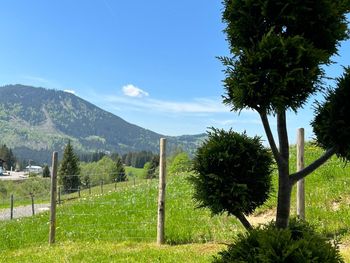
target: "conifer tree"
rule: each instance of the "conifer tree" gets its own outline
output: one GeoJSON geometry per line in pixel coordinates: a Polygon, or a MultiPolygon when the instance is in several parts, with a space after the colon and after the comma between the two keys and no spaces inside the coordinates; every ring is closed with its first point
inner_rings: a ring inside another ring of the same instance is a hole
{"type": "Polygon", "coordinates": [[[80,173],[79,160],[75,153],[71,144],[70,140],[69,140],[67,145],[64,150],[63,158],[60,165],[58,175],[59,173],[59,180],[63,187],[63,191],[67,193],[77,191],[79,186],[80,186],[80,179],[79,175],[80,173]]]}
{"type": "Polygon", "coordinates": [[[45,178],[50,177],[50,171],[48,165],[45,165],[43,171],[43,177],[45,178]]]}

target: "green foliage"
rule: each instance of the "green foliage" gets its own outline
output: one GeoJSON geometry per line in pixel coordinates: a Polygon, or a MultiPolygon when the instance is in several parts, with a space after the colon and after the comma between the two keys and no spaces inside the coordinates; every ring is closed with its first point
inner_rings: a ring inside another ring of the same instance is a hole
{"type": "Polygon", "coordinates": [[[81,171],[81,176],[84,186],[92,186],[99,185],[102,180],[105,184],[113,182],[121,182],[126,180],[126,175],[124,167],[119,156],[115,156],[113,161],[110,156],[105,156],[97,162],[85,163],[80,163],[81,171]]]}
{"type": "Polygon", "coordinates": [[[80,186],[80,177],[78,176],[80,173],[79,160],[77,156],[76,156],[74,152],[73,147],[70,142],[69,140],[68,143],[64,150],[63,157],[63,158],[60,164],[58,172],[59,180],[63,187],[63,191],[66,192],[73,192],[77,191],[79,186],[80,186]]]}
{"type": "Polygon", "coordinates": [[[208,207],[215,214],[219,214],[225,212],[236,216],[242,213],[247,214],[251,214],[256,208],[264,203],[267,199],[271,190],[271,170],[272,158],[268,150],[263,147],[259,137],[250,138],[245,134],[240,134],[230,131],[219,130],[213,128],[208,134],[208,138],[198,150],[194,160],[194,169],[198,174],[191,177],[195,190],[194,197],[199,204],[199,207],[208,207]]]}
{"type": "Polygon", "coordinates": [[[143,168],[144,166],[147,162],[151,162],[155,155],[152,152],[148,151],[142,151],[140,152],[130,152],[128,153],[123,155],[122,158],[125,165],[130,166],[137,168],[143,168]]]}
{"type": "Polygon", "coordinates": [[[123,167],[125,168],[126,173],[128,177],[132,177],[139,178],[139,179],[144,178],[144,172],[143,168],[136,168],[128,166],[123,167]]]}
{"type": "Polygon", "coordinates": [[[12,166],[14,170],[15,167],[16,165],[16,158],[13,153],[11,148],[8,148],[4,143],[0,148],[0,159],[4,160],[5,162],[3,165],[5,169],[10,170],[12,166]]]}
{"type": "Polygon", "coordinates": [[[8,194],[8,190],[5,185],[1,180],[0,182],[0,197],[4,199],[7,195],[8,194]]]}
{"type": "Polygon", "coordinates": [[[157,172],[159,165],[159,156],[157,155],[153,155],[153,156],[149,162],[146,162],[143,168],[143,178],[147,179],[151,179],[157,177],[157,172]]]}
{"type": "Polygon", "coordinates": [[[125,169],[122,162],[121,158],[117,155],[113,155],[112,159],[114,163],[115,169],[111,174],[112,176],[112,180],[118,182],[126,181],[127,178],[126,177],[125,169]]]}
{"type": "Polygon", "coordinates": [[[233,244],[229,246],[227,250],[220,252],[218,257],[215,258],[214,262],[219,263],[225,263],[262,262],[291,263],[310,262],[319,263],[317,262],[338,263],[344,262],[341,256],[336,242],[332,243],[314,231],[314,228],[304,222],[295,220],[291,220],[290,224],[288,229],[278,229],[273,222],[265,226],[261,226],[245,233],[239,234],[237,238],[233,244]]]}
{"type": "Polygon", "coordinates": [[[177,174],[191,171],[192,167],[192,164],[191,159],[190,159],[188,154],[184,152],[181,152],[176,155],[170,164],[169,167],[168,172],[169,170],[169,174],[177,174]]]}
{"type": "Polygon", "coordinates": [[[240,110],[244,108],[251,108],[261,112],[275,112],[289,108],[295,111],[304,104],[307,98],[316,91],[322,72],[320,65],[324,63],[329,63],[330,56],[336,53],[339,41],[343,40],[348,37],[347,33],[346,12],[350,10],[348,1],[321,0],[303,1],[299,0],[277,1],[264,0],[258,1],[224,0],[225,8],[223,12],[223,19],[227,26],[225,30],[233,58],[220,58],[226,67],[226,78],[224,82],[226,93],[225,103],[230,104],[234,110],[240,110]]]}
{"type": "MultiPolygon", "coordinates": [[[[73,202],[63,203],[57,211],[57,232],[56,241],[61,244],[65,242],[76,243],[84,243],[110,241],[116,244],[123,241],[134,242],[152,243],[156,240],[157,210],[158,180],[139,180],[135,186],[129,183],[120,183],[115,191],[114,184],[106,185],[105,194],[101,195],[99,185],[91,189],[91,196],[87,189],[81,191],[81,198],[73,202]]],[[[191,198],[192,188],[187,181],[186,176],[170,177],[167,183],[166,236],[167,242],[173,244],[196,243],[203,243],[207,241],[223,240],[224,241],[231,240],[235,234],[232,230],[239,231],[240,227],[233,218],[228,218],[224,215],[211,217],[209,210],[194,210],[194,204],[191,198]]],[[[12,250],[34,247],[39,248],[47,244],[49,212],[32,217],[15,220],[0,221],[0,256],[12,250]]],[[[77,196],[76,192],[71,196],[77,196]]]]}
{"type": "Polygon", "coordinates": [[[317,137],[317,141],[323,148],[328,149],[334,147],[338,156],[350,161],[350,66],[345,71],[344,75],[338,79],[337,87],[335,90],[329,91],[324,103],[318,105],[316,109],[316,115],[312,125],[315,133],[317,137]]]}
{"type": "Polygon", "coordinates": [[[50,177],[50,170],[48,166],[49,165],[45,165],[43,169],[43,177],[45,178],[46,177],[50,177]]]}

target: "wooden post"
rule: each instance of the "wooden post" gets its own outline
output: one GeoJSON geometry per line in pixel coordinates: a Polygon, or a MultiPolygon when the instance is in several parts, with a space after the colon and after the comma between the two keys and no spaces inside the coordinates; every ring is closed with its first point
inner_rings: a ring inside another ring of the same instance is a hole
{"type": "Polygon", "coordinates": [[[57,152],[53,152],[52,161],[52,165],[51,186],[51,196],[50,217],[50,225],[49,240],[49,244],[53,244],[55,243],[56,225],[56,208],[57,188],[57,180],[58,160],[58,154],[57,152]]]}
{"type": "Polygon", "coordinates": [[[133,178],[133,184],[135,187],[136,182],[135,184],[135,175],[133,178]]]}
{"type": "Polygon", "coordinates": [[[165,238],[164,240],[165,215],[165,201],[166,179],[166,139],[161,137],[160,142],[160,155],[159,176],[159,186],[158,207],[158,213],[157,234],[157,244],[159,245],[164,244],[165,238]]]}
{"type": "Polygon", "coordinates": [[[89,195],[91,195],[91,187],[90,182],[88,186],[89,188],[89,195]]]}
{"type": "MultiPolygon", "coordinates": [[[[297,182],[297,217],[303,220],[305,220],[305,185],[304,179],[302,179],[297,182]]],[[[304,130],[303,128],[299,128],[297,134],[297,171],[303,170],[304,166],[304,130]]]]}
{"type": "Polygon", "coordinates": [[[32,210],[32,215],[35,215],[34,198],[34,194],[32,193],[30,193],[31,198],[32,210]]]}
{"type": "Polygon", "coordinates": [[[103,182],[104,184],[103,180],[101,180],[100,185],[101,190],[101,194],[103,194],[103,182]]]}
{"type": "Polygon", "coordinates": [[[78,196],[80,199],[81,195],[80,186],[78,186],[78,196]]]}
{"type": "Polygon", "coordinates": [[[13,194],[11,194],[10,201],[10,218],[12,221],[13,217],[14,203],[14,198],[13,194]]]}

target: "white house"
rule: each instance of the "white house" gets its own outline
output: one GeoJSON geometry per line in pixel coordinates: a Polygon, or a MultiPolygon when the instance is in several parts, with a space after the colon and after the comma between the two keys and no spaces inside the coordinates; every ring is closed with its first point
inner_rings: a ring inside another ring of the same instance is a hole
{"type": "Polygon", "coordinates": [[[31,173],[35,173],[39,174],[43,172],[43,168],[40,166],[30,165],[32,166],[27,166],[25,169],[26,172],[31,173]]]}

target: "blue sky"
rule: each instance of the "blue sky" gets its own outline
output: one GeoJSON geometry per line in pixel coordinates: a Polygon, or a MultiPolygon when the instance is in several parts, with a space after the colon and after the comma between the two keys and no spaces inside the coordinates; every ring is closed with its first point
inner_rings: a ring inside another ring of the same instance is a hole
{"type": "MultiPolygon", "coordinates": [[[[1,34],[0,51],[0,85],[18,83],[73,92],[80,97],[135,124],[162,134],[170,135],[193,134],[205,132],[208,127],[213,126],[227,129],[231,127],[238,132],[246,130],[249,135],[264,135],[258,115],[253,112],[245,111],[238,116],[221,103],[223,71],[223,67],[215,57],[229,54],[221,20],[221,0],[184,0],[170,1],[152,0],[148,1],[140,0],[129,1],[123,0],[55,0],[49,1],[45,0],[27,1],[2,1],[0,12],[0,30],[1,34]]],[[[309,125],[313,114],[308,105],[297,116],[290,113],[288,117],[289,123],[290,143],[294,142],[297,127],[305,127],[308,139],[313,135],[309,125]]],[[[341,71],[340,65],[349,65],[350,57],[350,41],[341,44],[340,57],[333,58],[340,63],[325,70],[332,76],[338,76],[341,71]]]]}

